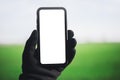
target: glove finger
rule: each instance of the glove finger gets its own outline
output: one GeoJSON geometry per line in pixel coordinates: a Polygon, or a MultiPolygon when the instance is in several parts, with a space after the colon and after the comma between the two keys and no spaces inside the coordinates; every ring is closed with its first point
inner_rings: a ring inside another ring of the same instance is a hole
{"type": "Polygon", "coordinates": [[[75,49],[71,49],[73,50],[69,50],[68,57],[67,56],[68,64],[66,65],[69,65],[72,61],[75,55],[76,51],[75,49]]]}
{"type": "Polygon", "coordinates": [[[68,44],[69,48],[74,48],[76,46],[77,42],[75,38],[70,38],[72,39],[68,39],[68,44]]]}
{"type": "Polygon", "coordinates": [[[74,36],[74,32],[72,30],[68,30],[68,39],[70,39],[74,36]]]}

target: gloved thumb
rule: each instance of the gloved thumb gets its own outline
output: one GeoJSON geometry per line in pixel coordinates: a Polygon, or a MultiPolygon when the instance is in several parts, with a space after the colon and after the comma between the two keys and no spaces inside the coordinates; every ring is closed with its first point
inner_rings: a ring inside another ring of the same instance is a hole
{"type": "Polygon", "coordinates": [[[34,30],[29,38],[26,43],[23,54],[23,64],[27,64],[26,65],[35,63],[34,55],[35,51],[35,47],[37,43],[37,39],[38,35],[37,37],[37,32],[38,31],[34,30]]]}
{"type": "Polygon", "coordinates": [[[31,35],[27,41],[25,46],[25,50],[30,51],[35,51],[35,47],[37,43],[37,39],[38,35],[37,37],[37,32],[38,31],[34,30],[31,35]]]}

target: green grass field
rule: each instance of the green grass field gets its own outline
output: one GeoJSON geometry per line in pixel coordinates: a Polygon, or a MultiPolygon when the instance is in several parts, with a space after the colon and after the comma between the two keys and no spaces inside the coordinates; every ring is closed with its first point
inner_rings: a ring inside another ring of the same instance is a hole
{"type": "MultiPolygon", "coordinates": [[[[87,44],[78,44],[76,47],[76,51],[77,49],[76,55],[73,61],[64,71],[58,79],[59,80],[120,80],[120,43],[91,43],[87,44]]],[[[19,75],[21,72],[21,59],[23,48],[24,48],[23,45],[0,45],[0,80],[18,80],[19,75]]]]}

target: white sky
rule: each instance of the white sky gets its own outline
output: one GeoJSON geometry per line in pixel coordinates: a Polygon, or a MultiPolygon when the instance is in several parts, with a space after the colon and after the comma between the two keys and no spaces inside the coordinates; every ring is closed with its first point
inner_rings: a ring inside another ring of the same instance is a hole
{"type": "Polygon", "coordinates": [[[53,6],[51,7],[57,6],[55,7],[61,6],[65,7],[67,10],[67,16],[68,28],[73,30],[75,32],[75,36],[78,42],[82,43],[85,42],[120,42],[120,0],[0,0],[0,44],[15,43],[25,43],[32,31],[32,30],[36,28],[36,10],[40,7],[46,7],[53,6]]]}

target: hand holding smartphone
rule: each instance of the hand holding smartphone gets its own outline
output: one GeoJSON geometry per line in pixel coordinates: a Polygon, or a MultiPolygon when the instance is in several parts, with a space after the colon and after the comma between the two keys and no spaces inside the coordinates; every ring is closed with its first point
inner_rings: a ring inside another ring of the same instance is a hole
{"type": "Polygon", "coordinates": [[[66,46],[67,36],[67,27],[66,12],[65,8],[61,7],[41,7],[43,8],[39,8],[37,12],[37,16],[38,18],[37,22],[38,38],[39,38],[38,40],[38,44],[39,54],[40,52],[39,56],[40,64],[49,65],[61,65],[66,64],[67,60],[66,58],[67,54],[66,55],[67,51],[66,53],[67,49],[66,51],[67,45],[66,46]]]}
{"type": "Polygon", "coordinates": [[[60,7],[45,7],[43,8],[39,8],[37,12],[37,32],[35,29],[32,33],[30,37],[27,41],[25,46],[22,58],[22,73],[19,78],[19,80],[27,80],[31,79],[36,80],[47,80],[49,79],[56,80],[60,74],[72,61],[75,55],[75,51],[76,41],[74,37],[73,39],[74,34],[73,31],[69,30],[67,31],[66,11],[64,8],[60,7]],[[38,61],[40,64],[42,65],[38,65],[38,61]],[[38,54],[39,56],[39,62],[38,59],[38,54]],[[35,48],[36,46],[37,43],[37,48],[35,48]]]}

